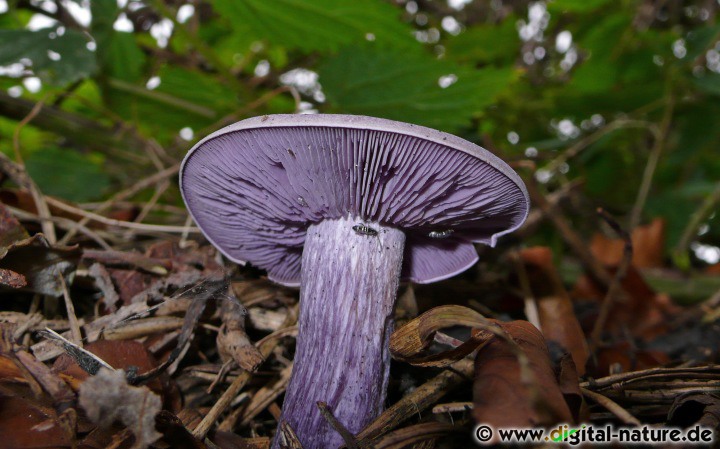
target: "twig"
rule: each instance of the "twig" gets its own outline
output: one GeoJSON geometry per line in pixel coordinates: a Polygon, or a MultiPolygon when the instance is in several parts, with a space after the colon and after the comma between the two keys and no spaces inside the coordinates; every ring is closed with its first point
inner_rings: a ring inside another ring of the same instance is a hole
{"type": "Polygon", "coordinates": [[[474,365],[472,361],[463,359],[451,365],[454,370],[446,370],[417,388],[385,411],[356,436],[360,444],[373,439],[391,430],[401,423],[428,407],[460,385],[474,374],[474,365]]]}
{"type": "Polygon", "coordinates": [[[537,301],[532,291],[529,280],[526,268],[516,251],[511,256],[515,266],[523,296],[525,314],[529,322],[542,332],[537,301]]]}
{"type": "Polygon", "coordinates": [[[671,124],[674,108],[674,97],[671,96],[665,108],[661,122],[658,128],[654,126],[650,128],[653,134],[653,146],[644,171],[641,184],[630,216],[629,229],[635,229],[638,225],[652,184],[652,180],[659,160],[663,150],[668,132],[671,124]]]}
{"type": "Polygon", "coordinates": [[[112,219],[72,206],[48,196],[46,201],[53,206],[64,211],[83,216],[95,221],[105,224],[109,226],[114,226],[142,231],[153,232],[159,232],[178,233],[189,232],[198,233],[201,231],[197,228],[191,228],[188,230],[183,226],[144,224],[112,219]]]}
{"type": "MultiPolygon", "coordinates": [[[[225,410],[249,380],[252,373],[243,370],[208,412],[192,432],[195,437],[201,440],[205,437],[210,429],[217,419],[225,410]]],[[[271,334],[256,344],[264,359],[268,358],[280,340],[276,338],[269,338],[274,334],[271,334]]],[[[294,325],[297,318],[297,313],[288,313],[283,328],[294,325]]],[[[279,332],[285,331],[282,328],[279,332]]]]}
{"type": "MultiPolygon", "coordinates": [[[[114,195],[99,206],[94,212],[99,214],[111,207],[115,203],[133,196],[139,192],[152,185],[162,181],[177,174],[180,168],[180,164],[178,163],[136,183],[132,186],[114,195]]],[[[61,239],[60,243],[67,243],[74,235],[76,230],[72,229],[61,239]]],[[[78,223],[78,228],[94,219],[86,214],[78,223]]]]}
{"type": "Polygon", "coordinates": [[[59,271],[56,275],[60,282],[66,307],[71,334],[73,343],[82,348],[82,336],[79,323],[77,318],[72,300],[70,296],[66,282],[63,275],[59,271]]]}
{"type": "MultiPolygon", "coordinates": [[[[59,227],[62,229],[78,229],[82,233],[92,240],[105,250],[112,250],[112,247],[98,234],[85,226],[79,224],[73,220],[62,217],[56,217],[42,218],[36,215],[14,207],[5,205],[5,207],[21,220],[29,220],[41,222],[47,220],[54,222],[59,227]]],[[[57,243],[62,246],[64,244],[63,239],[57,243]]]]}
{"type": "Polygon", "coordinates": [[[642,423],[629,412],[612,400],[598,393],[592,391],[585,388],[580,388],[583,395],[593,400],[612,413],[626,424],[639,426],[642,423]]]}
{"type": "Polygon", "coordinates": [[[629,233],[620,227],[616,220],[602,208],[598,208],[597,212],[613,229],[624,241],[624,246],[623,257],[620,262],[609,286],[607,292],[600,309],[599,315],[595,323],[591,334],[590,345],[591,352],[594,353],[600,343],[601,335],[610,312],[617,299],[622,287],[622,281],[626,275],[632,260],[633,250],[632,241],[629,233]]]}
{"type": "MultiPolygon", "coordinates": [[[[32,121],[32,125],[62,136],[66,139],[81,145],[105,151],[109,149],[118,150],[130,148],[141,148],[145,147],[145,142],[137,136],[127,132],[122,132],[102,124],[83,115],[65,111],[55,107],[45,106],[32,121]]],[[[0,115],[16,120],[21,120],[31,112],[37,103],[20,98],[14,98],[2,91],[0,95],[0,115]]]]}
{"type": "MultiPolygon", "coordinates": [[[[142,222],[156,205],[162,195],[163,195],[170,185],[169,180],[165,180],[158,183],[154,193],[150,199],[145,204],[142,209],[133,222],[138,223],[142,223],[142,222]]],[[[129,240],[131,231],[129,230],[126,235],[129,240]]]]}
{"type": "MultiPolygon", "coordinates": [[[[44,219],[51,217],[49,208],[37,185],[27,173],[21,153],[20,148],[20,131],[37,116],[43,108],[47,95],[35,104],[30,111],[18,124],[15,128],[13,135],[13,147],[16,160],[16,164],[22,174],[22,179],[12,179],[19,185],[28,189],[30,192],[40,217],[44,219]]],[[[43,233],[50,244],[54,244],[57,240],[55,230],[52,221],[42,220],[41,225],[43,233]]]]}
{"type": "Polygon", "coordinates": [[[603,287],[608,288],[612,282],[612,278],[605,268],[599,263],[589,250],[586,243],[582,239],[573,229],[568,220],[558,212],[556,207],[549,203],[545,197],[540,191],[534,179],[530,178],[529,182],[527,182],[527,188],[533,203],[537,205],[545,216],[550,219],[559,232],[565,242],[578,257],[583,266],[594,280],[600,283],[603,287]]]}
{"type": "Polygon", "coordinates": [[[330,425],[342,438],[348,449],[362,449],[352,434],[346,427],[335,418],[328,406],[328,404],[322,401],[318,401],[316,404],[324,418],[330,425]]]}

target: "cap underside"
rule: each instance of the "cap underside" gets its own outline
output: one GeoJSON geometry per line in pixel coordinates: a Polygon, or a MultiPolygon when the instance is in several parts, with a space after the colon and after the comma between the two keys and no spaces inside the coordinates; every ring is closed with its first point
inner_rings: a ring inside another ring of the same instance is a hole
{"type": "MultiPolygon", "coordinates": [[[[267,270],[270,278],[282,284],[297,285],[300,279],[300,262],[307,226],[327,218],[357,217],[359,223],[376,222],[401,228],[408,236],[403,265],[404,277],[417,282],[430,282],[446,278],[466,269],[478,259],[472,241],[494,244],[495,238],[520,226],[527,214],[528,202],[524,185],[508,166],[481,148],[463,140],[465,147],[461,149],[418,135],[379,129],[364,129],[352,115],[353,127],[342,127],[342,116],[331,116],[338,124],[328,125],[320,114],[317,126],[309,126],[306,117],[302,126],[251,126],[222,130],[199,143],[185,159],[181,175],[181,190],[192,216],[208,238],[229,258],[240,263],[248,262],[267,270]]],[[[397,122],[379,119],[369,119],[387,129],[397,122]]],[[[455,142],[462,139],[429,129],[437,136],[448,136],[455,142]]],[[[423,131],[428,128],[412,127],[423,131]]]]}

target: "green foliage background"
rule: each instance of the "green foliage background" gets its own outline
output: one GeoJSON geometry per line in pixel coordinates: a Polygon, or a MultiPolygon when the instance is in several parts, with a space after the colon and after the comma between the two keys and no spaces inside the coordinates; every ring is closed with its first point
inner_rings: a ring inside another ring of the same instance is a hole
{"type": "MultiPolygon", "coordinates": [[[[627,220],[634,208],[642,211],[640,222],[659,216],[668,220],[669,248],[676,246],[683,232],[702,233],[693,240],[720,245],[720,219],[709,210],[693,230],[690,218],[706,200],[720,196],[720,30],[717,1],[559,0],[550,2],[476,1],[453,7],[441,0],[297,0],[129,1],[101,0],[68,2],[9,0],[0,20],[0,150],[14,158],[13,134],[37,103],[44,106],[19,135],[18,150],[42,191],[74,201],[100,200],[180,160],[193,141],[222,126],[252,115],[296,112],[299,106],[324,112],[374,115],[435,127],[482,144],[510,161],[529,160],[518,169],[526,179],[536,178],[542,191],[550,192],[574,180],[583,180],[585,199],[575,218],[580,229],[597,228],[597,219],[581,212],[601,205],[627,220]],[[160,27],[173,28],[164,47],[152,36],[160,27]],[[39,15],[51,20],[46,28],[30,30],[27,25],[39,15]],[[133,24],[134,32],[118,31],[113,26],[120,17],[133,24]],[[93,19],[84,24],[72,11],[87,6],[93,19]],[[316,84],[293,86],[293,74],[303,76],[316,84]],[[637,198],[644,180],[650,184],[647,200],[637,198]],[[555,44],[568,31],[573,38],[570,47],[555,44]],[[180,24],[178,10],[189,11],[190,4],[194,13],[180,24]],[[647,162],[657,156],[657,169],[647,162]]],[[[162,193],[161,202],[180,205],[177,189],[173,185],[162,193]]],[[[135,199],[149,198],[153,191],[145,191],[135,199]]]]}

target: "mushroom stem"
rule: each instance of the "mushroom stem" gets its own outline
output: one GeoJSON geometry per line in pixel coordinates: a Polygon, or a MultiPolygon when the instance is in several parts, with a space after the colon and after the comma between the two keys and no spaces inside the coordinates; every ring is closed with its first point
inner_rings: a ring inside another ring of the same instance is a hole
{"type": "MultiPolygon", "coordinates": [[[[383,411],[390,364],[388,341],[393,323],[393,312],[400,276],[405,237],[401,230],[350,218],[323,221],[308,228],[302,259],[299,329],[293,373],[286,393],[280,423],[287,420],[305,449],[336,448],[343,444],[342,438],[321,415],[316,403],[323,400],[338,421],[355,435],[383,411]]],[[[279,448],[279,438],[275,438],[272,448],[279,448]]]]}

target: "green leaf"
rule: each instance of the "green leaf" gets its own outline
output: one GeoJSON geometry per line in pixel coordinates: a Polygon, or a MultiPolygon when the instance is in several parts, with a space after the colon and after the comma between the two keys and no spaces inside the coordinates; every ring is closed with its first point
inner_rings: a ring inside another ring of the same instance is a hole
{"type": "Polygon", "coordinates": [[[109,76],[120,80],[133,82],[139,80],[146,60],[145,54],[141,51],[135,40],[134,34],[130,33],[114,31],[109,37],[104,46],[98,48],[99,56],[102,62],[103,72],[109,76]]]}
{"type": "Polygon", "coordinates": [[[51,147],[36,151],[27,158],[26,167],[30,175],[38,185],[42,192],[72,201],[79,202],[95,200],[101,198],[110,185],[110,178],[102,169],[102,155],[98,153],[83,155],[75,151],[51,147]]]}
{"type": "Polygon", "coordinates": [[[615,15],[607,18],[599,23],[590,31],[579,39],[579,44],[582,49],[590,51],[587,59],[573,72],[572,85],[579,91],[596,93],[605,92],[615,85],[620,69],[616,60],[619,53],[619,47],[622,43],[622,37],[630,22],[630,18],[624,15],[615,15]]]}
{"type": "Polygon", "coordinates": [[[515,18],[510,16],[498,25],[483,24],[470,27],[456,36],[449,38],[445,45],[447,57],[460,62],[488,63],[501,61],[510,62],[518,56],[521,43],[515,24],[515,18]]]}
{"type": "Polygon", "coordinates": [[[714,73],[708,73],[701,77],[694,78],[694,83],[700,90],[710,94],[720,96],[720,74],[714,73]]]}
{"type": "Polygon", "coordinates": [[[412,36],[412,29],[399,19],[402,11],[388,3],[380,0],[246,0],[215,0],[212,5],[220,14],[232,23],[234,34],[255,36],[274,44],[307,52],[329,50],[334,50],[342,46],[363,41],[369,38],[382,45],[401,47],[418,45],[412,36]]]}
{"type": "Polygon", "coordinates": [[[94,0],[91,4],[91,10],[93,19],[91,25],[91,32],[97,45],[96,53],[101,69],[101,75],[130,82],[137,81],[140,77],[146,58],[144,53],[140,49],[136,42],[135,35],[131,33],[116,31],[113,26],[120,13],[118,5],[116,0],[94,0]]]}
{"type": "Polygon", "coordinates": [[[0,65],[6,65],[18,62],[22,59],[26,58],[32,61],[32,71],[45,82],[62,85],[90,76],[96,69],[95,54],[86,48],[88,40],[81,32],[70,29],[65,30],[62,35],[58,35],[56,30],[43,29],[38,31],[20,30],[0,30],[0,65]],[[55,55],[59,55],[60,59],[54,61],[55,55]]]}
{"type": "Polygon", "coordinates": [[[705,52],[711,44],[720,38],[720,24],[716,24],[716,25],[693,30],[688,33],[686,39],[686,45],[687,53],[684,57],[691,61],[692,61],[705,52]]]}
{"type": "Polygon", "coordinates": [[[174,135],[183,127],[190,127],[196,130],[210,124],[222,116],[238,108],[238,97],[231,89],[218,82],[216,78],[199,72],[171,66],[165,66],[157,74],[161,83],[155,90],[147,90],[144,85],[128,83],[111,80],[105,88],[104,95],[115,113],[134,123],[148,134],[156,136],[164,131],[166,136],[170,134],[174,135]]]}
{"type": "Polygon", "coordinates": [[[326,60],[319,70],[321,84],[334,111],[370,115],[411,122],[452,131],[468,125],[472,117],[480,113],[484,107],[492,103],[494,98],[504,90],[514,77],[512,68],[493,68],[477,69],[461,66],[448,61],[439,60],[428,54],[417,52],[404,52],[363,47],[350,47],[340,51],[337,55],[326,60]],[[455,76],[457,81],[444,88],[439,85],[440,77],[455,76]]]}

